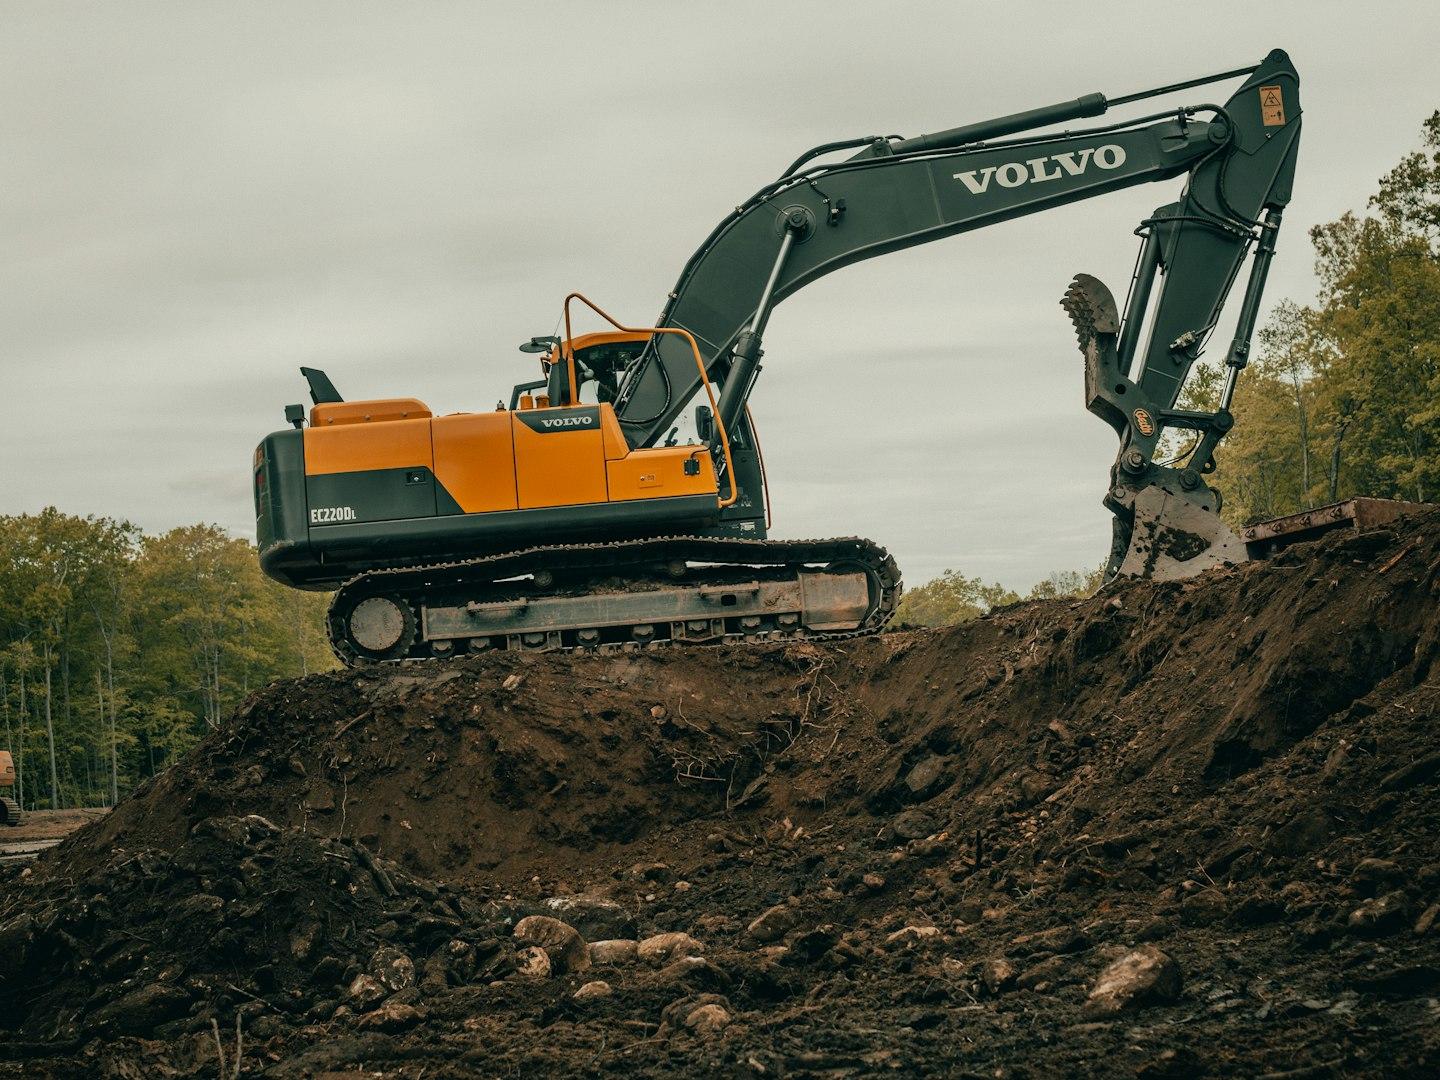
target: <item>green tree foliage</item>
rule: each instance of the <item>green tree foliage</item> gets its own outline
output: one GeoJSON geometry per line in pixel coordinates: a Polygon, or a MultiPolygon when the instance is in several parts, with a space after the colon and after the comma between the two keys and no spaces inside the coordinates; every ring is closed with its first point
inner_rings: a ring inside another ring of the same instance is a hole
{"type": "Polygon", "coordinates": [[[895,616],[900,624],[916,626],[936,626],[949,625],[975,619],[992,609],[1016,602],[1019,598],[1017,594],[997,584],[986,584],[979,577],[969,578],[953,570],[946,570],[942,575],[920,586],[905,590],[895,616]]]}
{"type": "Polygon", "coordinates": [[[1087,572],[1075,570],[1054,572],[1033,586],[1025,598],[1029,600],[1044,599],[1068,599],[1092,596],[1104,582],[1105,563],[1101,563],[1095,568],[1087,572]]]}
{"type": "Polygon", "coordinates": [[[0,733],[17,766],[17,794],[28,808],[107,804],[195,742],[250,691],[271,680],[333,666],[322,631],[326,596],[292,591],[264,578],[251,546],[214,526],[195,525],[148,537],[126,521],[68,515],[50,507],[38,514],[0,517],[0,733]]]}
{"type": "MultiPolygon", "coordinates": [[[[1427,502],[1440,498],[1440,114],[1439,110],[1424,123],[1423,149],[1407,156],[1380,180],[1366,215],[1349,214],[1311,231],[1320,288],[1314,305],[1280,304],[1258,338],[1258,359],[1242,375],[1233,406],[1237,427],[1221,446],[1217,478],[1227,498],[1225,514],[1235,525],[1288,513],[1359,494],[1427,502]]],[[[1189,402],[1202,405],[1215,402],[1220,378],[1213,369],[1201,369],[1186,391],[1189,402]]]]}
{"type": "Polygon", "coordinates": [[[1092,595],[1103,582],[1103,565],[1089,572],[1073,571],[1054,572],[1032,587],[1024,597],[996,583],[985,583],[979,577],[969,578],[953,570],[947,570],[940,576],[919,586],[906,590],[897,609],[896,620],[903,626],[942,626],[955,624],[978,618],[992,610],[1024,600],[1073,598],[1092,595]]]}

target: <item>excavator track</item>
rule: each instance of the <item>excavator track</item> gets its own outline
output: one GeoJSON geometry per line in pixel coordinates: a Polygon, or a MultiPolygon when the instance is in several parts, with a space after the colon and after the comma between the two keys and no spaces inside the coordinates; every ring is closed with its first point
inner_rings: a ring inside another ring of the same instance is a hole
{"type": "Polygon", "coordinates": [[[8,796],[0,797],[0,814],[4,814],[0,820],[0,824],[11,826],[17,826],[23,823],[24,814],[18,802],[8,796]]]}
{"type": "Polygon", "coordinates": [[[871,541],[859,538],[792,541],[681,536],[608,543],[557,545],[417,567],[397,567],[367,572],[346,582],[336,594],[326,620],[332,649],[346,666],[456,656],[496,650],[545,651],[642,649],[678,643],[704,645],[788,639],[831,640],[876,634],[893,615],[900,593],[900,573],[891,555],[871,541]]]}

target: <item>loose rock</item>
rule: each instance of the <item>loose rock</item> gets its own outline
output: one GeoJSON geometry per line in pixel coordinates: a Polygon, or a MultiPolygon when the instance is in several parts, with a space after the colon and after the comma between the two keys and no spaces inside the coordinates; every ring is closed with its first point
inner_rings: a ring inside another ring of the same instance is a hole
{"type": "Polygon", "coordinates": [[[1185,897],[1181,903],[1181,918],[1186,925],[1199,926],[1209,925],[1223,920],[1228,912],[1229,905],[1224,895],[1217,889],[1202,889],[1185,897]]]}
{"type": "Polygon", "coordinates": [[[689,1013],[684,1020],[685,1027],[701,1037],[708,1037],[719,1033],[732,1022],[731,1014],[723,1007],[717,1004],[707,1004],[700,1006],[689,1013]]]}
{"type": "Polygon", "coordinates": [[[1414,927],[1414,933],[1418,936],[1426,935],[1431,930],[1440,914],[1440,903],[1435,903],[1426,909],[1417,920],[1414,927]]]}
{"type": "Polygon", "coordinates": [[[527,978],[542,979],[551,977],[552,965],[546,950],[538,946],[527,946],[518,950],[515,955],[515,970],[517,975],[527,978]]]}
{"type": "Polygon", "coordinates": [[[1011,942],[1010,951],[1018,955],[1029,955],[1042,952],[1067,953],[1078,951],[1088,946],[1088,939],[1083,933],[1070,926],[1060,926],[1032,933],[1017,935],[1011,942]]]}
{"type": "Polygon", "coordinates": [[[98,1030],[111,1031],[118,1034],[149,1036],[156,1025],[182,1015],[189,1003],[189,995],[178,987],[161,984],[154,984],[134,990],[115,1001],[98,1009],[87,1026],[98,1030]]]}
{"type": "Polygon", "coordinates": [[[759,942],[773,942],[778,940],[796,925],[799,913],[796,909],[786,904],[778,904],[768,909],[750,923],[745,930],[748,937],[759,942]]]}
{"type": "Polygon", "coordinates": [[[924,926],[908,925],[888,935],[884,940],[884,947],[888,949],[926,947],[938,944],[943,940],[943,933],[935,926],[924,926]]]}
{"type": "Polygon", "coordinates": [[[392,946],[382,946],[373,956],[370,965],[370,970],[376,980],[389,991],[395,992],[403,990],[413,985],[415,981],[415,966],[410,957],[401,950],[392,946]]]}
{"type": "Polygon", "coordinates": [[[896,837],[902,840],[912,840],[921,839],[938,831],[938,826],[934,817],[924,811],[912,810],[897,815],[891,822],[891,827],[896,837]]]}
{"type": "Polygon", "coordinates": [[[588,954],[591,965],[623,965],[636,963],[638,956],[638,944],[635,940],[621,939],[591,942],[588,946],[588,954]]]}
{"type": "Polygon", "coordinates": [[[1380,897],[1367,900],[1348,915],[1347,925],[1351,932],[1365,936],[1385,936],[1401,930],[1408,919],[1409,911],[1408,900],[1403,892],[1395,891],[1380,897]]]}
{"type": "Polygon", "coordinates": [[[1366,895],[1372,895],[1387,888],[1393,888],[1404,882],[1405,874],[1399,865],[1392,861],[1378,858],[1366,858],[1356,865],[1350,876],[1351,882],[1366,895]]]}
{"type": "Polygon", "coordinates": [[[636,932],[635,917],[619,902],[605,898],[580,895],[552,897],[544,901],[544,906],[552,915],[570,925],[587,941],[633,938],[636,932]]]}
{"type": "Polygon", "coordinates": [[[1382,791],[1402,791],[1440,775],[1440,750],[1423,756],[1392,771],[1381,780],[1380,787],[1382,791]]]}
{"type": "Polygon", "coordinates": [[[926,797],[938,788],[945,777],[947,762],[943,757],[929,757],[916,764],[905,776],[904,782],[913,797],[918,799],[926,797]]]}
{"type": "Polygon", "coordinates": [[[990,994],[997,995],[1013,984],[1016,977],[1016,967],[1006,958],[992,958],[984,963],[981,968],[980,979],[981,983],[990,994]]]}
{"type": "Polygon", "coordinates": [[[387,988],[375,978],[363,973],[356,976],[347,989],[347,997],[352,1008],[359,1012],[367,1011],[380,1003],[388,994],[387,988]]]}
{"type": "Polygon", "coordinates": [[[307,810],[314,813],[330,813],[336,809],[336,801],[333,787],[327,782],[320,780],[311,780],[304,804],[307,810]]]}
{"type": "Polygon", "coordinates": [[[694,956],[704,952],[704,946],[689,935],[682,932],[671,932],[652,936],[639,942],[637,948],[637,956],[640,961],[652,964],[661,964],[677,956],[694,956]]]}
{"type": "Polygon", "coordinates": [[[731,1013],[730,1002],[723,995],[715,993],[703,993],[683,997],[671,1002],[662,1010],[660,1032],[663,1036],[681,1030],[691,1030],[687,1022],[691,1016],[708,1007],[717,1008],[728,1017],[731,1013]]]}
{"type": "Polygon", "coordinates": [[[610,996],[613,992],[610,984],[602,980],[595,980],[584,984],[572,995],[574,1000],[579,1001],[593,1000],[610,996]]]}
{"type": "Polygon", "coordinates": [[[1076,981],[1068,976],[1069,961],[1060,956],[1052,956],[1026,968],[1015,980],[1016,987],[1023,990],[1045,991],[1059,984],[1076,981]]]}
{"type": "Polygon", "coordinates": [[[552,969],[557,975],[583,970],[589,966],[589,958],[584,939],[572,926],[556,918],[536,915],[523,918],[514,927],[514,936],[518,941],[543,948],[549,957],[552,969]]]}
{"type": "Polygon", "coordinates": [[[703,957],[687,956],[673,961],[648,978],[657,986],[681,986],[697,989],[715,990],[728,988],[731,982],[727,973],[703,957]]]}
{"type": "Polygon", "coordinates": [[[425,1018],[426,1014],[424,1010],[408,1004],[394,1001],[388,1001],[373,1011],[361,1017],[356,1025],[359,1030],[375,1030],[387,1032],[397,1032],[413,1026],[425,1018]]]}
{"type": "Polygon", "coordinates": [[[1142,1003],[1171,1001],[1178,997],[1182,986],[1182,975],[1178,964],[1168,955],[1153,945],[1146,944],[1118,959],[1102,972],[1094,985],[1082,1010],[1082,1014],[1090,1018],[1114,1015],[1142,1003]]]}

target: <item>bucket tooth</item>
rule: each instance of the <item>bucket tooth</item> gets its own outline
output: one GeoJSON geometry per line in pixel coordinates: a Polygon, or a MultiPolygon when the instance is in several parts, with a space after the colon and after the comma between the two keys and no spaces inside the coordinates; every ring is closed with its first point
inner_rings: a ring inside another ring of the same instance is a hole
{"type": "Polygon", "coordinates": [[[1080,349],[1084,354],[1097,334],[1117,335],[1119,330],[1118,310],[1111,291],[1099,279],[1084,273],[1076,275],[1062,298],[1061,303],[1075,327],[1080,349]]]}
{"type": "Polygon", "coordinates": [[[1123,393],[1130,381],[1119,370],[1117,344],[1120,320],[1113,294],[1105,284],[1091,275],[1077,274],[1062,298],[1061,304],[1074,325],[1078,344],[1085,361],[1085,394],[1087,410],[1098,416],[1123,436],[1128,424],[1127,412],[1112,400],[1114,391],[1123,393]]]}

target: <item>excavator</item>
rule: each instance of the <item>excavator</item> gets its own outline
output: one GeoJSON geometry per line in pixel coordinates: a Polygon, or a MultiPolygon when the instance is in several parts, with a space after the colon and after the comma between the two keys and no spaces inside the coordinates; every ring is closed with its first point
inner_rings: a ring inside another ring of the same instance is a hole
{"type": "Polygon", "coordinates": [[[17,784],[17,775],[12,754],[8,751],[0,751],[0,824],[11,826],[20,826],[24,820],[24,814],[18,801],[12,796],[17,784]]]}
{"type": "Polygon", "coordinates": [[[1278,49],[1253,65],[1113,98],[1098,93],[929,135],[851,138],[813,147],[719,222],[685,265],[653,326],[624,325],[580,293],[565,297],[554,335],[531,337],[519,349],[539,358],[539,378],[517,384],[494,411],[436,415],[417,398],[345,401],[324,372],[303,367],[313,406],[287,406],[289,427],[263,438],[253,458],[259,561],[269,577],[298,588],[335,590],[327,627],[337,656],[350,665],[509,650],[639,648],[655,644],[840,637],[877,632],[893,614],[902,587],[895,560],[878,544],[861,539],[769,540],[770,502],[760,442],[747,404],[761,368],[765,330],[776,305],[808,284],[851,263],[1150,182],[1184,178],[1183,191],[1139,223],[1140,248],[1123,310],[1099,279],[1077,274],[1062,298],[1084,358],[1085,406],[1114,429],[1120,443],[1103,502],[1115,517],[1107,574],[1175,579],[1245,559],[1245,545],[1219,520],[1220,495],[1209,483],[1218,443],[1233,426],[1230,404],[1249,350],[1284,208],[1291,197],[1301,123],[1298,74],[1278,49]],[[1217,408],[1180,408],[1181,387],[1212,333],[1248,258],[1249,266],[1217,408]],[[1055,128],[1166,94],[1241,79],[1224,104],[1191,104],[1072,130],[1055,128]],[[581,313],[608,326],[603,332],[574,333],[581,313]]]}

